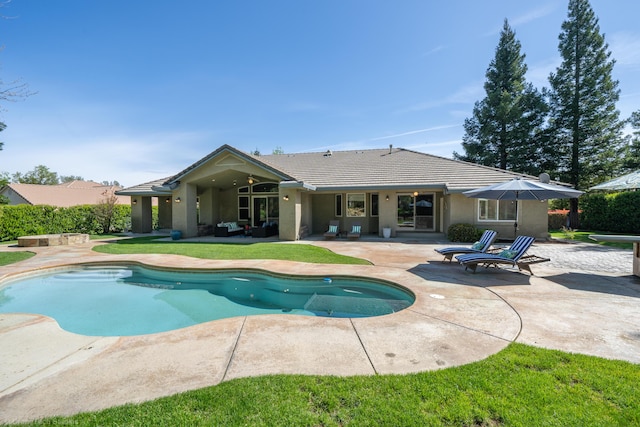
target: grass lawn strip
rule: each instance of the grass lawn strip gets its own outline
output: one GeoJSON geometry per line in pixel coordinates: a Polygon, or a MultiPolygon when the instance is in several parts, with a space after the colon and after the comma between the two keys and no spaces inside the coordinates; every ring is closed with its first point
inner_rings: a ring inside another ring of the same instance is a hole
{"type": "Polygon", "coordinates": [[[182,255],[206,259],[232,260],[237,259],[273,259],[315,263],[340,264],[370,264],[367,260],[337,254],[327,249],[307,244],[261,243],[214,243],[168,242],[158,242],[156,238],[146,238],[140,238],[119,240],[103,245],[95,246],[94,251],[110,254],[167,254],[182,255]]]}
{"type": "Polygon", "coordinates": [[[520,344],[511,344],[506,349],[482,361],[458,367],[416,374],[343,377],[321,376],[277,375],[239,379],[137,405],[132,404],[69,417],[58,417],[35,422],[30,425],[138,425],[311,426],[332,426],[355,425],[359,426],[402,425],[456,426],[541,425],[574,426],[621,426],[640,425],[640,395],[636,392],[640,378],[640,366],[631,363],[538,348],[520,344]]]}

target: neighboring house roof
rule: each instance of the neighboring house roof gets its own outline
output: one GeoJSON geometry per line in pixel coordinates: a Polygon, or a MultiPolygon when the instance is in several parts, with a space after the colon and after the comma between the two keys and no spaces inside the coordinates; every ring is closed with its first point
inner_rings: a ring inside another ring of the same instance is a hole
{"type": "MultiPolygon", "coordinates": [[[[0,194],[7,196],[10,200],[10,204],[51,205],[49,206],[65,207],[89,204],[97,204],[106,197],[115,193],[121,187],[115,186],[107,186],[89,181],[71,181],[73,182],[56,185],[45,185],[12,183],[5,186],[0,190],[0,194]]],[[[119,204],[129,204],[131,198],[124,196],[116,196],[119,204]]]]}
{"type": "Polygon", "coordinates": [[[504,181],[517,176],[535,180],[539,178],[531,176],[400,148],[394,148],[283,154],[255,155],[244,152],[228,145],[224,145],[168,179],[155,181],[122,190],[117,194],[142,195],[163,195],[191,173],[203,167],[211,160],[227,152],[235,155],[280,177],[282,185],[303,186],[310,189],[330,191],[353,190],[370,188],[383,189],[425,188],[440,189],[449,193],[460,193],[464,191],[504,181]]]}

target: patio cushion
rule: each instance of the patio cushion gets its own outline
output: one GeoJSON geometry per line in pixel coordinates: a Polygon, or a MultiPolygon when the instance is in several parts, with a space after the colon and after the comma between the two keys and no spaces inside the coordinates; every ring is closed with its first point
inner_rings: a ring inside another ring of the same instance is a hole
{"type": "Polygon", "coordinates": [[[478,241],[474,243],[471,248],[474,250],[482,250],[484,247],[486,245],[482,242],[478,241]]]}

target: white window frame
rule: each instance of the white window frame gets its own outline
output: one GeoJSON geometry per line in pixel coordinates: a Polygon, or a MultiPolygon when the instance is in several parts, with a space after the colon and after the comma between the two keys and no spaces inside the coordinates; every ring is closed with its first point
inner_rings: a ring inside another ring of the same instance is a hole
{"type": "Polygon", "coordinates": [[[513,202],[514,200],[508,200],[486,199],[478,199],[477,208],[477,218],[478,222],[510,222],[517,221],[517,217],[520,211],[519,201],[515,200],[515,201],[518,205],[516,207],[516,218],[504,219],[500,219],[500,202],[513,202]],[[481,214],[481,202],[496,202],[496,218],[481,218],[480,214],[481,214]]]}
{"type": "Polygon", "coordinates": [[[346,216],[348,217],[361,218],[365,218],[367,215],[367,200],[366,193],[347,193],[346,208],[346,216]],[[354,200],[357,202],[362,202],[362,215],[350,215],[349,210],[350,212],[350,198],[354,196],[358,196],[362,200],[354,200]]]}

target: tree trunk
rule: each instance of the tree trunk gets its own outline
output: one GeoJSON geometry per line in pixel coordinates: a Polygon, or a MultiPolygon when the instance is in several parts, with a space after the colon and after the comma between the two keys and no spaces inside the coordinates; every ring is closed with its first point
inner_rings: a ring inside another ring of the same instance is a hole
{"type": "Polygon", "coordinates": [[[578,198],[576,198],[570,199],[569,228],[574,230],[579,228],[579,221],[578,202],[578,198]]]}

